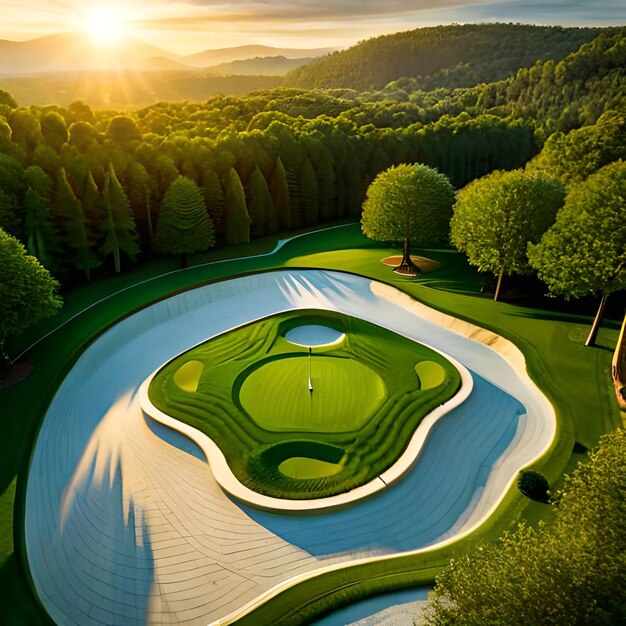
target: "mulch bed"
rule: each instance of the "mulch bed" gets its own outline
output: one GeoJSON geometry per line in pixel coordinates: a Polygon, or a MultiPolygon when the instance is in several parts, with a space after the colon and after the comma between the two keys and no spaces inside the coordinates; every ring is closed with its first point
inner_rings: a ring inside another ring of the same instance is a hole
{"type": "MultiPolygon", "coordinates": [[[[414,255],[411,255],[412,262],[419,268],[421,272],[427,272],[432,271],[441,267],[441,264],[428,258],[414,255]]],[[[388,266],[395,267],[399,266],[402,260],[402,255],[395,255],[384,258],[380,262],[388,266]]]]}

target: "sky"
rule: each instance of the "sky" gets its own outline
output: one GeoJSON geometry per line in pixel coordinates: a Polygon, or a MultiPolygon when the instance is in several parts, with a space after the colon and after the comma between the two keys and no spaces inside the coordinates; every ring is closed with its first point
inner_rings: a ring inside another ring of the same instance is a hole
{"type": "Polygon", "coordinates": [[[0,23],[0,39],[25,40],[59,32],[99,30],[102,40],[107,39],[107,31],[120,30],[120,21],[124,27],[117,35],[137,38],[175,53],[188,54],[206,49],[252,44],[299,48],[343,48],[373,36],[439,24],[490,22],[516,22],[547,25],[614,25],[626,23],[626,2],[620,0],[312,0],[126,0],[2,0],[2,19],[0,23]]]}

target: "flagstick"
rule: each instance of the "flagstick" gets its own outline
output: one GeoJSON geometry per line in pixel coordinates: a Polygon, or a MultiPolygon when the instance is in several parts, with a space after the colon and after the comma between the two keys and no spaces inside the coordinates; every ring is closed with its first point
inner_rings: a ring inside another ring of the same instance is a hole
{"type": "Polygon", "coordinates": [[[312,351],[312,347],[309,347],[309,368],[308,387],[311,394],[313,393],[313,389],[311,373],[311,365],[312,351]]]}

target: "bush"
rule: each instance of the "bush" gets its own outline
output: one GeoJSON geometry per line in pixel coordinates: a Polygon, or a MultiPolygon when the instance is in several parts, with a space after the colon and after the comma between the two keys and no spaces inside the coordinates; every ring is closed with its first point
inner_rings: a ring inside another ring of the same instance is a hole
{"type": "Polygon", "coordinates": [[[549,499],[548,491],[550,487],[546,478],[540,473],[533,471],[523,471],[518,481],[518,487],[523,494],[529,498],[537,501],[547,503],[549,499]]]}

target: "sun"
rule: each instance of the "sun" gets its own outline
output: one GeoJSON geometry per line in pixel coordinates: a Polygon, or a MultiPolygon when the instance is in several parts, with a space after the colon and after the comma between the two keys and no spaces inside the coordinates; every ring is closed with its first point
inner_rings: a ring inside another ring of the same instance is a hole
{"type": "Polygon", "coordinates": [[[108,6],[99,6],[90,9],[87,13],[85,19],[84,28],[94,42],[101,44],[113,44],[125,38],[128,33],[128,24],[123,13],[119,9],[108,6]]]}

